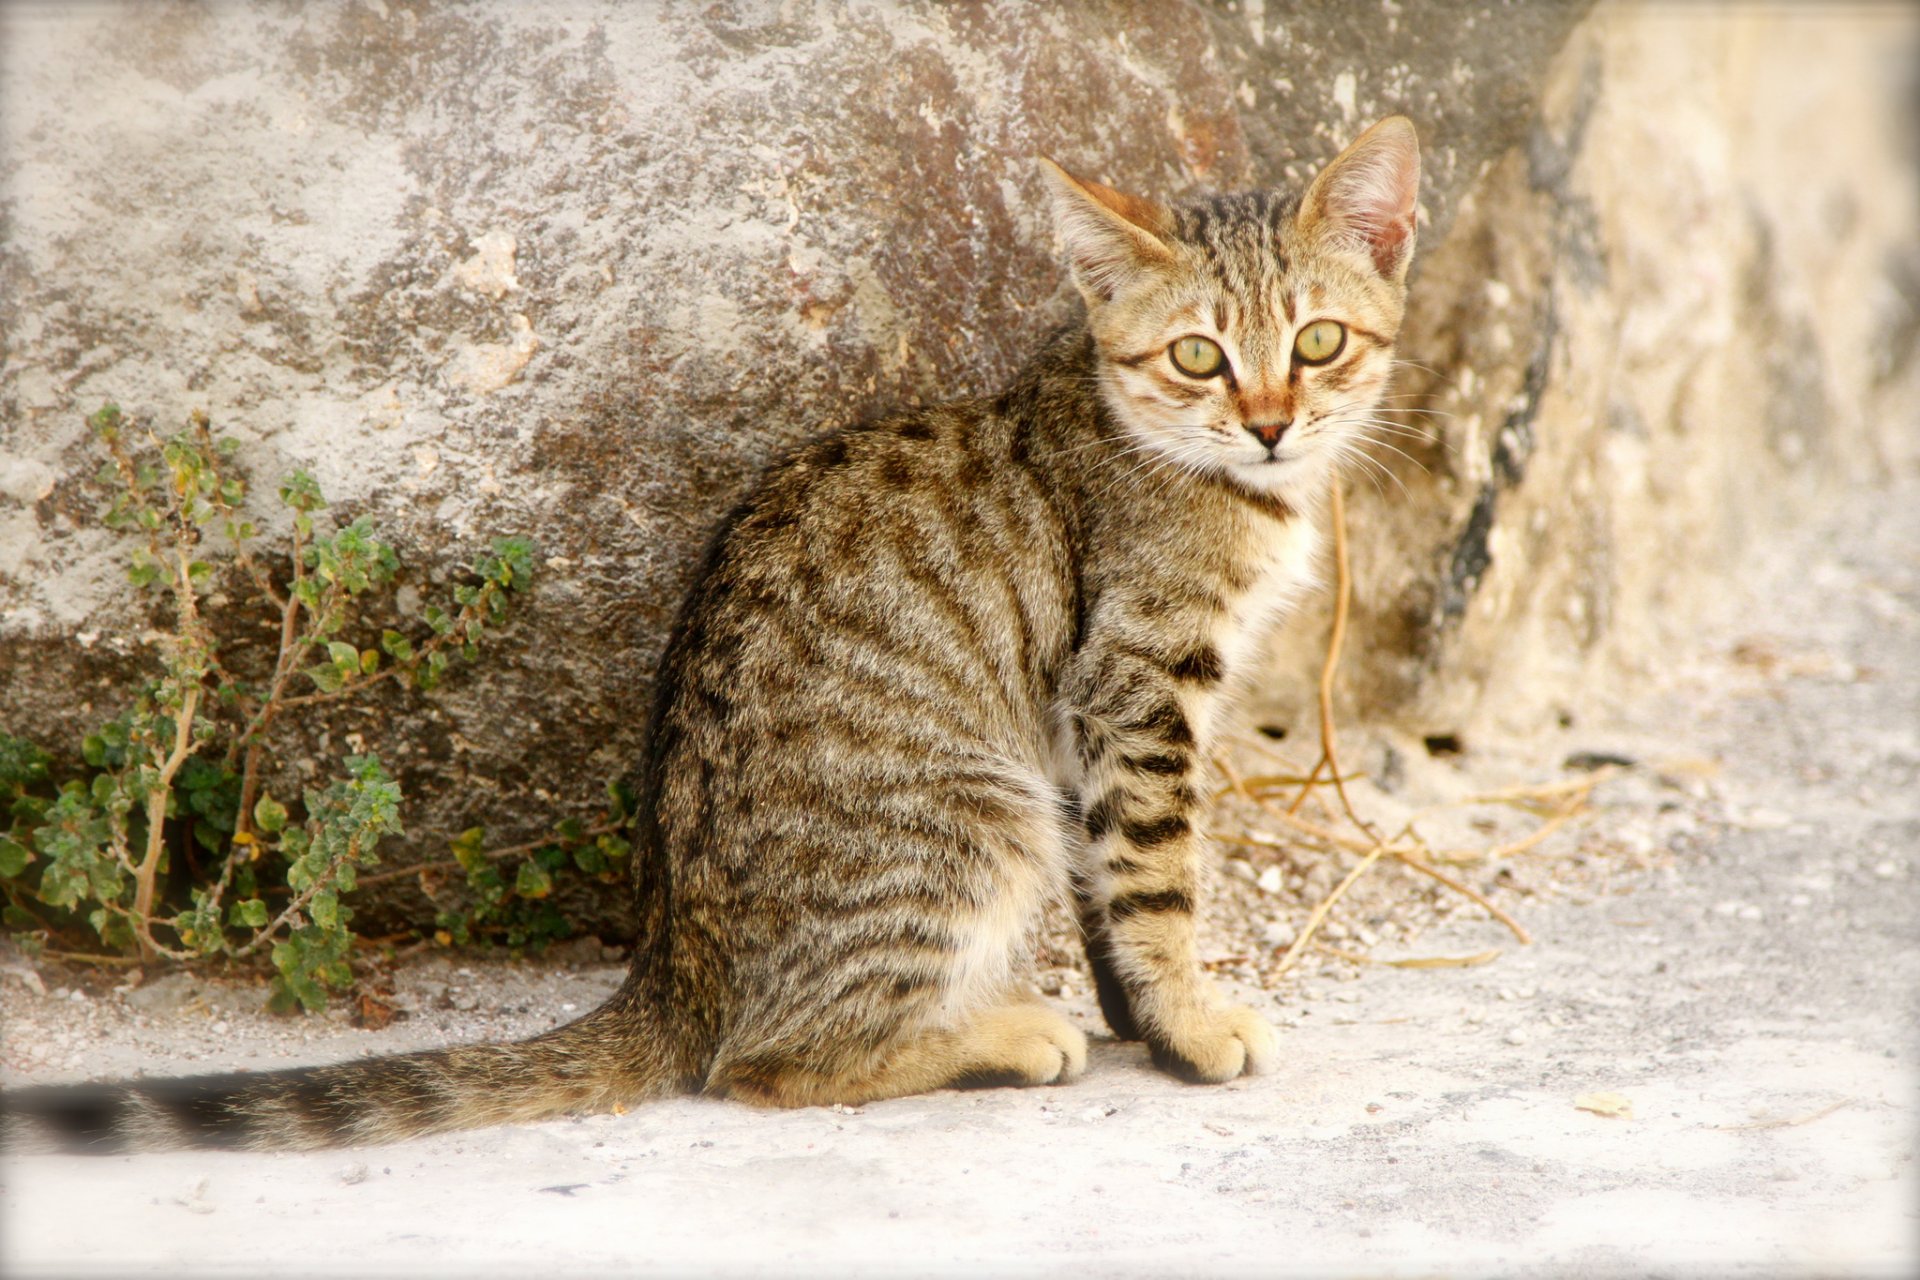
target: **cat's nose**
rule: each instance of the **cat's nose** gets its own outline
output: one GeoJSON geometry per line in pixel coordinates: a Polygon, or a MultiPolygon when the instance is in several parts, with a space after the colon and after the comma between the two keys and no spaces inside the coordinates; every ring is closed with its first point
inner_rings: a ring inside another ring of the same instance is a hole
{"type": "Polygon", "coordinates": [[[1291,420],[1286,421],[1250,422],[1245,424],[1245,428],[1259,440],[1261,444],[1270,450],[1277,444],[1291,425],[1291,420]]]}

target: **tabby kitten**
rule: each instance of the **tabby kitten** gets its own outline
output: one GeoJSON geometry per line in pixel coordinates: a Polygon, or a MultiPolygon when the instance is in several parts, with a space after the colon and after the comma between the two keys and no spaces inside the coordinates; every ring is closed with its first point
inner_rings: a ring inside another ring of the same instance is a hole
{"type": "Polygon", "coordinates": [[[1197,964],[1194,921],[1203,856],[1203,764],[1236,681],[1251,673],[1261,638],[1312,579],[1320,502],[1388,380],[1414,238],[1419,159],[1414,127],[1399,116],[1375,124],[1295,199],[1272,191],[1160,204],[1043,165],[1086,320],[1058,333],[999,397],[926,409],[822,437],[774,469],[730,518],[682,615],[658,676],[635,872],[642,925],[629,980],[605,1007],[523,1044],[463,1047],[318,1068],[18,1091],[4,1097],[9,1123],[83,1150],[193,1145],[284,1149],[370,1142],[698,1091],[776,1106],[863,1102],[960,1084],[1065,1082],[1085,1066],[1085,1035],[1019,987],[1018,962],[1048,902],[1073,896],[1108,1024],[1184,1079],[1221,1082],[1272,1064],[1278,1040],[1260,1015],[1222,1000],[1197,964]]]}

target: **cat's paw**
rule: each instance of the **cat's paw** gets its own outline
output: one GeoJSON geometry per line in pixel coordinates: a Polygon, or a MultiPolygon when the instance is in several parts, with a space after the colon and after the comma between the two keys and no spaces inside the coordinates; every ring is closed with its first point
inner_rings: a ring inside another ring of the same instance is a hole
{"type": "Polygon", "coordinates": [[[1195,1083],[1218,1083],[1246,1074],[1260,1074],[1270,1069],[1278,1057],[1279,1039],[1273,1027],[1253,1010],[1236,1004],[1194,1008],[1171,1020],[1165,1030],[1149,1032],[1148,1041],[1155,1064],[1175,1075],[1195,1083]]]}
{"type": "Polygon", "coordinates": [[[1087,1039],[1084,1033],[1058,1013],[1038,1004],[1024,1004],[993,1012],[980,1020],[971,1049],[976,1061],[967,1075],[973,1083],[1032,1085],[1066,1083],[1083,1073],[1087,1056],[1087,1039]]]}

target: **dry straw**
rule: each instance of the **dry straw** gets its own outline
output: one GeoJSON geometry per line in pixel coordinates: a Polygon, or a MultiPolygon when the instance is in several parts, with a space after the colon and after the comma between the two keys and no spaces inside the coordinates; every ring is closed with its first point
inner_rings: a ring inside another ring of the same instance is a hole
{"type": "MultiPolygon", "coordinates": [[[[1339,761],[1333,705],[1334,682],[1346,634],[1352,585],[1343,494],[1336,480],[1330,502],[1336,571],[1335,609],[1318,686],[1320,753],[1312,768],[1303,773],[1258,739],[1246,738],[1243,743],[1287,764],[1290,772],[1244,776],[1223,756],[1215,761],[1228,782],[1219,795],[1235,795],[1259,808],[1308,843],[1332,852],[1358,855],[1358,861],[1310,911],[1306,922],[1280,958],[1274,973],[1286,971],[1313,941],[1335,905],[1364,874],[1387,857],[1469,899],[1510,930],[1521,946],[1532,942],[1530,934],[1513,916],[1442,866],[1485,865],[1530,851],[1583,813],[1594,787],[1618,770],[1609,766],[1575,779],[1501,789],[1423,808],[1409,817],[1391,837],[1385,836],[1356,809],[1339,761]],[[1541,823],[1520,839],[1483,846],[1435,849],[1420,832],[1418,823],[1436,813],[1486,805],[1506,805],[1541,817],[1541,823]],[[1319,822],[1301,815],[1310,798],[1328,808],[1318,791],[1329,785],[1337,795],[1340,809],[1319,822]]],[[[1290,853],[1297,852],[1298,844],[1246,832],[1218,834],[1223,843],[1290,853]]],[[[1490,961],[1497,952],[1463,957],[1436,957],[1384,962],[1407,968],[1461,967],[1490,961]]],[[[1350,959],[1361,958],[1321,944],[1323,948],[1350,959]]]]}

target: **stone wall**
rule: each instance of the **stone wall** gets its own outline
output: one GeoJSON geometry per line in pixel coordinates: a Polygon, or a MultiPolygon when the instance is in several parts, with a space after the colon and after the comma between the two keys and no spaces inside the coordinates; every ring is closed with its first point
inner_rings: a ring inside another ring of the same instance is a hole
{"type": "MultiPolygon", "coordinates": [[[[655,659],[706,532],[771,454],[823,427],[899,405],[993,388],[1068,305],[1032,155],[1043,152],[1122,187],[1173,193],[1298,179],[1376,116],[1402,110],[1419,122],[1428,160],[1423,237],[1402,404],[1440,413],[1379,490],[1359,483],[1352,509],[1359,580],[1349,713],[1410,732],[1473,733],[1557,713],[1657,652],[1747,527],[1912,456],[1916,264],[1909,137],[1914,26],[1902,15],[1509,4],[1326,6],[1103,4],[403,4],[12,5],[0,10],[0,321],[0,728],[63,746],[106,711],[144,660],[114,538],[98,528],[83,414],[108,398],[164,426],[204,407],[261,482],[306,466],[346,514],[371,513],[399,544],[415,589],[432,584],[498,532],[534,535],[548,561],[509,644],[435,696],[346,709],[291,754],[308,775],[355,742],[403,767],[415,848],[477,822],[512,837],[586,805],[635,758],[655,659]]],[[[1295,716],[1322,634],[1311,617],[1279,646],[1265,713],[1295,716]]]]}
{"type": "MultiPolygon", "coordinates": [[[[1398,731],[1413,750],[1426,735],[1465,739],[1593,717],[1655,673],[1754,537],[1920,460],[1920,198],[1915,191],[1920,22],[1893,7],[1602,5],[1573,34],[1545,78],[1526,140],[1499,158],[1460,198],[1449,236],[1426,252],[1404,341],[1403,417],[1425,436],[1378,456],[1391,477],[1357,478],[1351,512],[1356,580],[1352,645],[1343,661],[1343,720],[1398,731]]],[[[1286,637],[1268,715],[1305,728],[1325,634],[1324,614],[1286,637]]]]}

